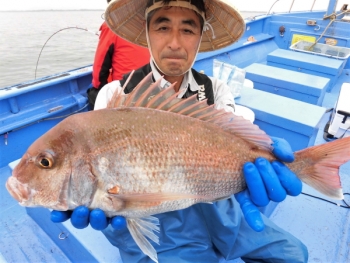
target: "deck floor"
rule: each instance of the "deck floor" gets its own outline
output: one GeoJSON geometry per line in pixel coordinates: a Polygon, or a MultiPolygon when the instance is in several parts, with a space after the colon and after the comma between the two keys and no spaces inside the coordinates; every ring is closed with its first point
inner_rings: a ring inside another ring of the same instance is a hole
{"type": "Polygon", "coordinates": [[[0,183],[1,187],[0,196],[0,258],[0,262],[11,262],[15,263],[30,262],[71,262],[61,250],[39,226],[28,216],[24,207],[19,206],[17,201],[11,198],[4,186],[7,179],[11,173],[11,169],[8,167],[4,167],[0,169],[0,183]]]}

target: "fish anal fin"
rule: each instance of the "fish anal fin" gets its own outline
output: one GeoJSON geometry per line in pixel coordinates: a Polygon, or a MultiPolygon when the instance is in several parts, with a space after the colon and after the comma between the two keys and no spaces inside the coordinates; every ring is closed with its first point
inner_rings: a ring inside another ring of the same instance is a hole
{"type": "Polygon", "coordinates": [[[135,242],[139,247],[144,254],[150,257],[153,261],[158,263],[157,252],[148,239],[152,240],[155,243],[159,245],[159,238],[154,232],[159,232],[159,220],[155,217],[150,216],[143,218],[127,218],[127,226],[129,231],[135,242]]]}

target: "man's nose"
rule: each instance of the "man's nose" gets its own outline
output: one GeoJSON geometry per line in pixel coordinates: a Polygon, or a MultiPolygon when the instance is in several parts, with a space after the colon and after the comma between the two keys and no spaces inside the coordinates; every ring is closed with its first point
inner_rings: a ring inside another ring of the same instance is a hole
{"type": "Polygon", "coordinates": [[[169,48],[173,50],[177,50],[177,49],[181,48],[181,41],[180,34],[176,33],[174,33],[170,35],[169,44],[168,43],[169,48]]]}

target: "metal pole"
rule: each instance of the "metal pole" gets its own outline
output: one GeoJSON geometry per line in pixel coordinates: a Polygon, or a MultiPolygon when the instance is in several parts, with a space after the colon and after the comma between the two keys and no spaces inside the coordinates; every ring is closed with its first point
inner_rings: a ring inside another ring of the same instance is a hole
{"type": "Polygon", "coordinates": [[[337,5],[338,0],[330,0],[329,3],[326,16],[328,16],[334,13],[337,5]]]}
{"type": "Polygon", "coordinates": [[[314,0],[310,11],[312,11],[314,7],[316,0],[314,0]]]}
{"type": "Polygon", "coordinates": [[[294,1],[296,0],[293,0],[289,10],[289,14],[291,11],[293,4],[294,6],[294,1]]]}

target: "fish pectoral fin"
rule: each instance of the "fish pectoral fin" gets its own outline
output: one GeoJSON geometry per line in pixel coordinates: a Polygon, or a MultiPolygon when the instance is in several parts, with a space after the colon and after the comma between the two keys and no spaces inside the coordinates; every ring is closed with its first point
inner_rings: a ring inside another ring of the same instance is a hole
{"type": "Polygon", "coordinates": [[[149,241],[148,239],[152,240],[155,243],[159,245],[159,238],[155,232],[159,234],[159,222],[158,218],[150,216],[143,218],[127,218],[127,226],[130,233],[136,243],[139,247],[143,253],[150,257],[153,261],[158,263],[157,253],[155,249],[149,241]]]}
{"type": "Polygon", "coordinates": [[[227,196],[226,196],[218,198],[212,201],[213,202],[215,202],[229,199],[230,197],[231,199],[231,195],[227,196]]]}
{"type": "Polygon", "coordinates": [[[204,201],[201,203],[208,204],[213,204],[215,202],[229,199],[231,196],[230,194],[230,196],[226,196],[217,198],[218,199],[214,199],[211,201],[204,201]]]}
{"type": "Polygon", "coordinates": [[[117,198],[120,200],[124,201],[125,205],[125,208],[138,207],[142,206],[143,207],[151,207],[160,205],[162,202],[169,201],[189,199],[199,199],[204,200],[206,199],[202,196],[193,194],[173,193],[139,193],[135,194],[110,194],[111,197],[117,198]]]}

